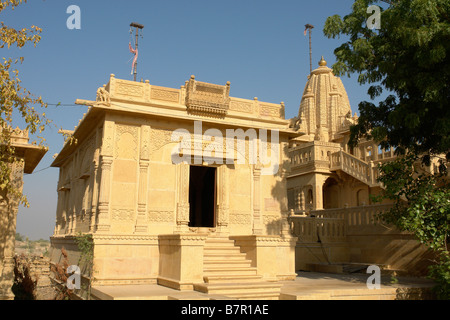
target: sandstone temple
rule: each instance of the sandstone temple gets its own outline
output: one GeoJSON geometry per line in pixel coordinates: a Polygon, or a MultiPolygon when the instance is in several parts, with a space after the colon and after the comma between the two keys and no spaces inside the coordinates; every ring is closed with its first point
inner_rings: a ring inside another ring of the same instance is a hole
{"type": "Polygon", "coordinates": [[[77,100],[77,104],[90,107],[73,132],[76,143],[68,139],[51,166],[59,168],[57,213],[51,255],[53,263],[61,263],[61,248],[68,251],[71,264],[77,264],[81,253],[76,244],[78,234],[91,234],[94,248],[92,273],[83,273],[84,281],[90,280],[98,288],[110,285],[155,284],[179,290],[192,290],[236,298],[279,299],[280,281],[293,280],[298,270],[336,270],[368,264],[377,264],[389,269],[408,272],[420,270],[427,252],[409,235],[377,223],[374,218],[378,212],[389,209],[390,204],[372,204],[370,195],[381,193],[382,187],[377,181],[377,165],[394,157],[393,150],[381,150],[374,141],[363,141],[354,149],[348,147],[349,129],[358,119],[353,114],[345,88],[322,58],[317,69],[308,76],[297,118],[285,120],[285,105],[231,97],[231,83],[219,85],[199,81],[193,76],[179,88],[166,88],[143,82],[121,80],[111,75],[108,83],[98,89],[96,101],[77,100]]]}

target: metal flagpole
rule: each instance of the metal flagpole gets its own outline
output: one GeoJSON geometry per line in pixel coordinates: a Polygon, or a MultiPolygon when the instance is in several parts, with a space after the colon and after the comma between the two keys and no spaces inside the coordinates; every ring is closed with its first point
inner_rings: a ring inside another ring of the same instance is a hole
{"type": "MultiPolygon", "coordinates": [[[[138,42],[139,32],[140,28],[141,30],[145,27],[142,25],[134,22],[130,24],[130,26],[136,28],[136,36],[135,49],[137,55],[138,49],[138,42]]],[[[137,58],[136,61],[134,63],[134,81],[137,81],[137,58]]]]}
{"type": "Polygon", "coordinates": [[[311,38],[312,29],[315,27],[310,24],[306,24],[305,27],[305,37],[306,35],[306,34],[309,30],[309,45],[310,53],[309,51],[310,57],[310,75],[312,72],[312,36],[311,38]]]}

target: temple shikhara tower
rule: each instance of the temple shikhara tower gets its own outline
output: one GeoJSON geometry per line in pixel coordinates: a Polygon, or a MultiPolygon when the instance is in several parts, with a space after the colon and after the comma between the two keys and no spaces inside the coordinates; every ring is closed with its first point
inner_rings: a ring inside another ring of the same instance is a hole
{"type": "Polygon", "coordinates": [[[403,270],[417,266],[426,252],[410,236],[377,224],[372,220],[376,213],[388,209],[390,204],[372,204],[369,195],[381,193],[382,187],[377,181],[377,164],[393,158],[393,150],[381,150],[374,141],[363,141],[354,150],[347,147],[350,126],[356,122],[342,81],[335,76],[323,58],[308,77],[297,118],[285,120],[285,105],[231,97],[231,83],[221,85],[198,81],[193,75],[178,88],[161,87],[145,82],[136,82],[118,79],[111,74],[108,84],[98,89],[96,101],[77,100],[77,104],[90,106],[73,133],[76,143],[68,139],[52,166],[60,168],[56,221],[51,254],[53,263],[61,263],[61,249],[68,251],[71,264],[78,264],[80,253],[75,240],[81,234],[90,234],[94,245],[93,274],[83,274],[84,281],[90,278],[97,294],[107,285],[156,284],[180,290],[192,290],[235,298],[278,299],[283,297],[281,282],[295,279],[297,270],[316,270],[331,266],[338,269],[348,264],[382,264],[387,268],[403,270]]]}

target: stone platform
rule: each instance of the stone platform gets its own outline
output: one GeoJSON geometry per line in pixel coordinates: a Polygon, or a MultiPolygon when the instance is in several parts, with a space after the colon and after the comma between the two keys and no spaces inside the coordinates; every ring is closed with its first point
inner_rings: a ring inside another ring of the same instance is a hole
{"type": "MultiPolygon", "coordinates": [[[[434,286],[429,279],[415,278],[398,278],[396,283],[392,283],[390,276],[382,276],[381,289],[377,290],[369,290],[366,285],[369,275],[361,274],[334,274],[307,272],[299,272],[297,278],[293,281],[281,281],[280,300],[424,300],[433,299],[430,289],[434,286]]],[[[180,291],[156,285],[107,286],[93,287],[92,292],[93,298],[101,300],[235,300],[227,296],[215,294],[207,294],[195,291],[180,291]]],[[[254,300],[259,300],[256,296],[254,300]]]]}

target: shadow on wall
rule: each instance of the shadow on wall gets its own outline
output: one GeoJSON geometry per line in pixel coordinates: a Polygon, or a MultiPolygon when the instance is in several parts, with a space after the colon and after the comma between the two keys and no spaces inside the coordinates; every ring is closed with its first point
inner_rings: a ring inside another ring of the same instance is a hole
{"type": "MultiPolygon", "coordinates": [[[[278,172],[274,176],[276,180],[275,186],[272,188],[271,193],[272,198],[280,204],[281,208],[281,212],[285,217],[271,221],[266,224],[266,231],[268,235],[280,235],[282,228],[282,224],[286,223],[287,226],[288,206],[287,199],[288,197],[287,192],[287,188],[286,175],[289,173],[291,164],[290,165],[290,160],[285,160],[279,166],[278,172]]],[[[289,159],[288,152],[289,147],[286,143],[284,149],[282,150],[284,159],[289,159]]]]}

